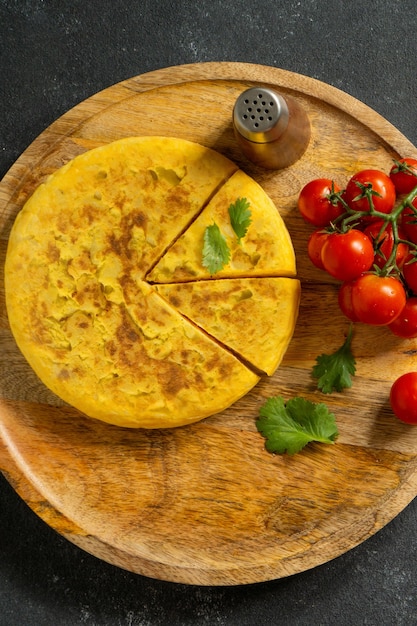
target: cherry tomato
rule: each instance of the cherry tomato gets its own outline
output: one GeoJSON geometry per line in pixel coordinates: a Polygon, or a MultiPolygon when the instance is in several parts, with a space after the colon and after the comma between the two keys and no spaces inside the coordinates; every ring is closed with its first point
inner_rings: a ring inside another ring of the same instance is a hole
{"type": "Polygon", "coordinates": [[[298,207],[301,214],[304,219],[311,224],[318,227],[323,227],[328,225],[336,218],[344,212],[343,207],[338,199],[334,197],[334,193],[340,191],[340,187],[330,179],[315,179],[306,184],[301,191],[298,200],[298,207]]]}
{"type": "Polygon", "coordinates": [[[390,177],[396,189],[397,194],[407,194],[411,192],[417,184],[417,159],[408,157],[399,160],[391,169],[390,173],[390,177]]]}
{"type": "MultiPolygon", "coordinates": [[[[384,223],[383,220],[375,220],[364,229],[364,233],[371,239],[375,251],[374,264],[381,268],[383,267],[390,256],[392,252],[394,244],[394,238],[391,224],[388,224],[385,230],[381,232],[384,223]]],[[[398,268],[402,267],[408,252],[408,246],[404,243],[399,243],[397,247],[396,256],[395,260],[398,268]]],[[[404,240],[407,236],[399,230],[399,237],[404,240]]]]}
{"type": "Polygon", "coordinates": [[[372,191],[372,199],[375,210],[385,213],[390,213],[394,206],[396,198],[396,193],[394,184],[388,175],[381,171],[372,169],[367,169],[356,173],[349,181],[343,194],[343,198],[352,209],[359,211],[370,211],[369,203],[365,192],[366,188],[372,191]]]}
{"type": "Polygon", "coordinates": [[[400,314],[389,326],[389,327],[393,334],[403,338],[413,338],[417,337],[417,296],[408,298],[404,307],[400,314]]]}
{"type": "Polygon", "coordinates": [[[321,257],[324,268],[330,275],[339,280],[346,281],[352,280],[372,267],[374,256],[374,252],[371,240],[362,232],[356,229],[352,229],[344,233],[335,233],[329,234],[322,248],[321,257]]]}
{"type": "Polygon", "coordinates": [[[308,241],[307,248],[308,255],[311,261],[314,265],[320,269],[324,269],[323,263],[321,259],[321,254],[322,248],[329,234],[321,230],[318,230],[313,232],[310,236],[308,241]]]}
{"type": "Polygon", "coordinates": [[[355,281],[348,281],[341,284],[338,293],[338,301],[339,307],[344,315],[350,320],[354,322],[359,321],[358,317],[353,309],[352,298],[352,288],[355,281]]]}
{"type": "Polygon", "coordinates": [[[394,321],[398,317],[405,305],[406,301],[406,295],[404,287],[399,280],[391,276],[381,276],[370,273],[361,276],[355,281],[352,287],[352,303],[353,309],[359,320],[364,323],[377,326],[386,325],[394,321]]]}
{"type": "Polygon", "coordinates": [[[413,293],[417,294],[417,261],[415,261],[416,256],[409,254],[406,258],[402,270],[403,276],[406,283],[409,288],[413,293]]]}
{"type": "Polygon", "coordinates": [[[411,203],[414,208],[416,212],[408,206],[402,211],[401,216],[401,225],[407,239],[408,239],[414,243],[417,243],[417,198],[411,203]]]}
{"type": "Polygon", "coordinates": [[[417,424],[417,372],[408,372],[397,379],[392,385],[390,393],[390,403],[393,411],[398,419],[409,424],[417,424]]]}

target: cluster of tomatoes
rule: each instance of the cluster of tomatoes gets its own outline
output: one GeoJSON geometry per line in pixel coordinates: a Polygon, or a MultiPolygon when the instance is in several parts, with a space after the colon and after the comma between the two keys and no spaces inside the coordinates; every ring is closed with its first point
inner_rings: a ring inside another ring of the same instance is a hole
{"type": "MultiPolygon", "coordinates": [[[[395,335],[404,338],[417,338],[417,159],[406,158],[395,162],[389,173],[374,169],[361,170],[352,176],[343,190],[331,179],[315,179],[304,186],[299,195],[298,208],[304,219],[316,228],[308,239],[308,255],[313,264],[341,282],[338,295],[340,309],[350,321],[388,327],[395,335]]],[[[417,423],[417,372],[415,378],[413,402],[402,408],[391,398],[395,414],[401,419],[417,423]]],[[[404,396],[404,387],[401,387],[396,397],[404,396]]]]}

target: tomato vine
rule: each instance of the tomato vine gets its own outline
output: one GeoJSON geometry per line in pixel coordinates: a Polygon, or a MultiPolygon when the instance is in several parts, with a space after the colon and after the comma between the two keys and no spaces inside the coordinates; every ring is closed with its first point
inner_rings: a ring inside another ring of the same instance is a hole
{"type": "MultiPolygon", "coordinates": [[[[417,159],[408,157],[395,161],[388,175],[380,170],[369,169],[359,171],[351,177],[343,190],[331,179],[316,179],[304,186],[299,195],[298,208],[305,221],[317,227],[309,237],[307,251],[310,260],[320,270],[341,281],[338,294],[339,308],[350,321],[379,326],[387,326],[393,334],[403,339],[417,338],[417,159]]],[[[400,419],[409,423],[417,424],[417,371],[404,375],[393,384],[390,400],[394,414],[400,419]]]]}

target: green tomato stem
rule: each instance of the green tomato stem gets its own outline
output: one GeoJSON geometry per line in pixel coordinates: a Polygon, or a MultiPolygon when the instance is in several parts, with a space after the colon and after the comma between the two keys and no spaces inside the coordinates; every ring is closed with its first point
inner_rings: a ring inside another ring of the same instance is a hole
{"type": "Polygon", "coordinates": [[[344,233],[354,226],[355,222],[359,222],[363,217],[371,217],[379,219],[383,221],[378,237],[378,241],[389,225],[391,225],[393,236],[393,247],[389,257],[386,261],[382,269],[377,272],[383,275],[387,275],[394,271],[399,272],[396,262],[396,257],[399,243],[405,243],[416,252],[417,250],[417,244],[400,238],[398,230],[398,222],[401,215],[405,208],[410,208],[417,218],[417,208],[413,205],[413,201],[417,198],[417,186],[411,191],[391,213],[384,213],[375,209],[372,197],[373,193],[371,188],[361,186],[362,190],[368,201],[369,207],[369,211],[356,211],[347,205],[347,204],[340,193],[339,198],[340,202],[345,210],[332,224],[333,229],[344,233]]]}

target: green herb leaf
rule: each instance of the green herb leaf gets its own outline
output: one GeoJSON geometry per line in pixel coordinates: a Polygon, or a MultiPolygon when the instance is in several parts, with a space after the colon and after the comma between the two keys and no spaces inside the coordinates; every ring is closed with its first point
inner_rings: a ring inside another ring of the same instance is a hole
{"type": "Polygon", "coordinates": [[[222,269],[230,260],[230,252],[225,238],[222,234],[217,224],[214,223],[205,229],[204,236],[204,240],[202,258],[202,265],[207,268],[210,274],[214,274],[222,269]]]}
{"type": "Polygon", "coordinates": [[[250,204],[246,198],[238,198],[235,203],[231,204],[228,209],[232,227],[234,231],[238,238],[239,242],[246,234],[249,226],[251,222],[251,212],[249,209],[250,204]]]}
{"type": "Polygon", "coordinates": [[[260,417],[256,423],[257,429],[266,439],[265,447],[268,451],[281,454],[286,452],[290,455],[297,453],[309,443],[314,441],[329,444],[333,444],[338,435],[338,431],[334,416],[324,403],[314,403],[300,397],[296,397],[290,400],[286,404],[281,396],[275,396],[268,399],[260,408],[260,417]]]}
{"type": "Polygon", "coordinates": [[[324,393],[331,393],[335,390],[340,392],[345,388],[350,388],[352,384],[351,376],[354,376],[356,371],[356,363],[351,350],[351,345],[353,330],[351,324],[348,334],[344,343],[337,351],[330,355],[324,354],[317,357],[316,364],[313,368],[312,373],[313,377],[318,378],[318,388],[324,393]]]}

